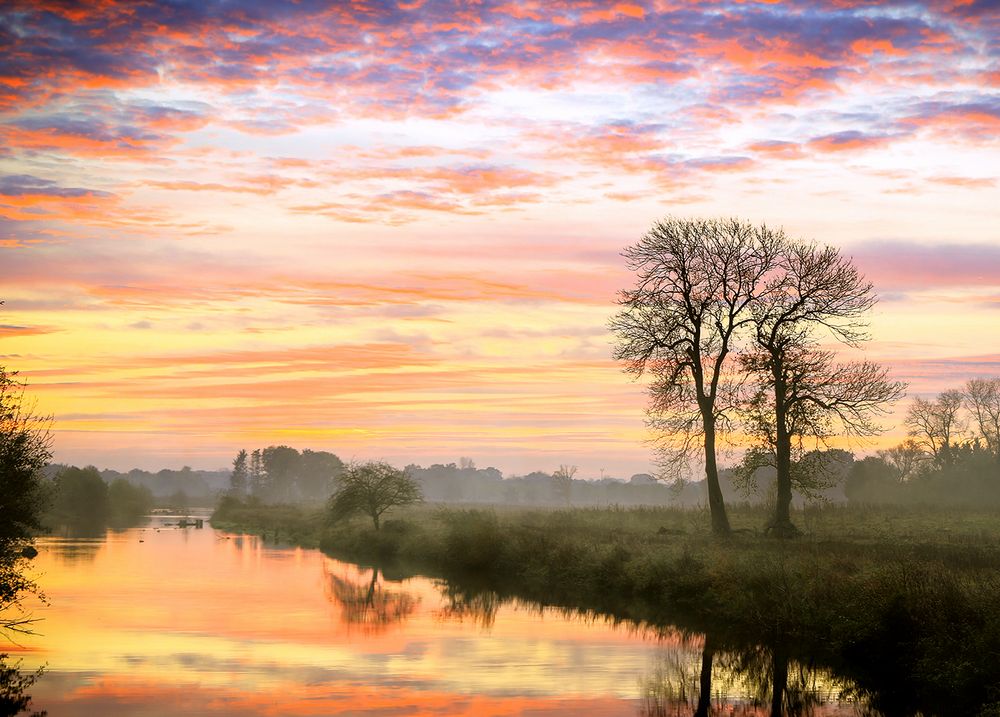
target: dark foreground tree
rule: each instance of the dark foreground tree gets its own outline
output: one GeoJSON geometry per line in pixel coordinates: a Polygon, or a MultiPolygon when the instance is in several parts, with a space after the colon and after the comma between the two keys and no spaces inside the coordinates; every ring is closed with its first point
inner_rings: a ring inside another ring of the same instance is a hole
{"type": "Polygon", "coordinates": [[[33,554],[31,545],[35,532],[41,529],[42,516],[48,496],[41,471],[51,458],[49,418],[39,417],[25,400],[23,382],[17,379],[17,372],[8,372],[0,366],[0,630],[25,630],[31,619],[18,609],[23,596],[36,590],[34,583],[24,575],[25,556],[33,554]]]}
{"type": "MultiPolygon", "coordinates": [[[[0,652],[0,717],[12,717],[26,712],[31,709],[32,697],[26,692],[43,674],[45,668],[40,668],[34,672],[23,672],[19,669],[22,661],[18,660],[10,665],[7,661],[8,655],[0,652]]],[[[30,717],[46,717],[47,711],[32,711],[30,717]]]]}
{"type": "Polygon", "coordinates": [[[625,371],[637,378],[648,372],[653,378],[648,423],[656,434],[663,472],[677,476],[700,451],[704,462],[713,532],[724,535],[730,530],[719,480],[716,452],[717,436],[727,428],[734,402],[734,382],[726,378],[730,359],[740,329],[752,319],[750,308],[769,287],[768,278],[785,243],[783,233],[733,220],[683,220],[670,218],[658,223],[624,254],[629,268],[636,273],[636,287],[620,293],[619,304],[623,309],[610,321],[617,340],[613,356],[625,363],[625,371]]]}
{"type": "Polygon", "coordinates": [[[331,518],[337,520],[359,512],[366,514],[372,519],[375,529],[379,531],[381,517],[389,508],[415,503],[422,500],[422,495],[419,485],[403,471],[398,469],[383,461],[371,461],[363,463],[353,463],[347,466],[339,478],[339,486],[329,499],[328,505],[331,518]]]}
{"type": "Polygon", "coordinates": [[[767,529],[775,535],[794,535],[798,532],[789,517],[794,484],[796,459],[805,453],[808,438],[823,446],[834,435],[871,436],[881,431],[874,419],[887,410],[889,404],[902,396],[906,385],[889,380],[886,370],[871,362],[837,363],[833,353],[819,348],[821,340],[831,338],[856,348],[867,338],[866,314],[877,301],[872,284],[864,279],[853,263],[834,248],[795,242],[787,246],[782,258],[780,273],[772,280],[772,287],[754,306],[756,347],[741,358],[745,369],[758,380],[746,428],[773,457],[777,491],[774,516],[767,529]]]}

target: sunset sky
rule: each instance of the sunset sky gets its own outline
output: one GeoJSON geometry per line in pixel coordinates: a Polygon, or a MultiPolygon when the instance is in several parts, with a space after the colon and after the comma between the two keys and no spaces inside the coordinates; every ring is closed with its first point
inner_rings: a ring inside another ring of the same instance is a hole
{"type": "Polygon", "coordinates": [[[791,3],[715,2],[291,2],[6,2],[0,10],[0,295],[0,364],[21,371],[40,410],[54,415],[55,460],[117,468],[223,467],[239,449],[281,443],[403,463],[451,462],[465,455],[510,474],[577,463],[581,478],[649,470],[644,387],[631,382],[611,360],[607,323],[617,291],[631,282],[618,253],[662,216],[737,216],[844,249],[875,284],[881,297],[865,356],[887,363],[915,396],[957,386],[973,375],[1000,375],[1000,10],[995,0],[883,3],[843,0],[791,3]]]}

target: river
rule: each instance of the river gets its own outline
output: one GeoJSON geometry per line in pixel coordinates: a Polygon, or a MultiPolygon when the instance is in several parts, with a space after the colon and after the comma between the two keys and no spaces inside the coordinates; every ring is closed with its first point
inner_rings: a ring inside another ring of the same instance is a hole
{"type": "MultiPolygon", "coordinates": [[[[43,667],[43,675],[31,686],[32,708],[56,717],[83,715],[501,715],[691,715],[697,707],[704,639],[667,628],[655,629],[523,603],[498,604],[487,596],[463,601],[451,596],[445,582],[419,577],[398,580],[366,568],[334,560],[318,551],[266,544],[257,537],[226,534],[210,528],[179,528],[176,517],[155,517],[143,527],[89,539],[48,537],[40,540],[33,570],[49,602],[32,608],[38,634],[0,648],[26,672],[43,667]]],[[[769,711],[766,658],[758,670],[715,656],[710,715],[767,715],[769,711]]],[[[847,696],[849,688],[824,674],[792,664],[787,710],[813,715],[854,715],[862,712],[847,696]]]]}

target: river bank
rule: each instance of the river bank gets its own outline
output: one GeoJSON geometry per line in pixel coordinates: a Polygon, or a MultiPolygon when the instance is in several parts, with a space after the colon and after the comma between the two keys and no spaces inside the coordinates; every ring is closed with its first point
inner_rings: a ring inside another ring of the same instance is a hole
{"type": "Polygon", "coordinates": [[[337,558],[391,566],[392,570],[444,577],[471,596],[515,597],[652,624],[669,624],[711,635],[715,644],[776,646],[794,657],[817,659],[858,683],[874,707],[888,714],[995,714],[1000,693],[1000,525],[985,511],[934,512],[918,508],[867,508],[828,506],[797,515],[806,535],[797,541],[772,540],[753,531],[765,521],[759,509],[735,509],[731,520],[739,532],[724,542],[710,536],[703,513],[668,509],[468,510],[423,505],[399,511],[377,531],[360,519],[326,526],[320,510],[232,504],[217,512],[212,524],[320,547],[337,558]]]}

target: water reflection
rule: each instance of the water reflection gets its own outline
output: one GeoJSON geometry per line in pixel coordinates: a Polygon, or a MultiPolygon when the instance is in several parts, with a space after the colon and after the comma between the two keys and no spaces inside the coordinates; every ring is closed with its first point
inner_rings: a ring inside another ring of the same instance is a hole
{"type": "Polygon", "coordinates": [[[103,547],[105,541],[103,535],[99,538],[83,539],[69,537],[57,540],[53,539],[47,546],[55,558],[65,563],[71,563],[86,562],[94,560],[99,550],[103,547]]]}
{"type": "Polygon", "coordinates": [[[470,620],[484,630],[488,630],[493,627],[498,610],[506,603],[494,590],[470,591],[442,580],[439,584],[442,596],[446,603],[438,612],[440,618],[446,620],[454,620],[460,622],[470,620]]]}
{"type": "Polygon", "coordinates": [[[389,589],[384,582],[379,580],[380,568],[376,566],[370,570],[371,574],[367,581],[356,582],[348,575],[346,569],[341,575],[331,571],[327,563],[323,563],[326,592],[329,599],[339,606],[341,619],[344,624],[361,627],[367,633],[374,634],[384,631],[390,626],[404,622],[413,612],[419,602],[418,598],[401,589],[389,589]]]}
{"type": "Polygon", "coordinates": [[[502,596],[495,591],[469,588],[452,582],[440,581],[438,586],[445,604],[438,613],[442,619],[473,623],[486,631],[492,628],[500,611],[506,606],[542,616],[554,614],[577,624],[602,622],[645,640],[656,641],[661,647],[654,667],[639,681],[639,717],[713,717],[717,715],[766,717],[819,717],[823,715],[850,715],[876,717],[879,713],[860,699],[857,688],[813,663],[791,660],[787,645],[727,645],[723,650],[715,636],[685,633],[669,626],[647,624],[589,610],[549,607],[511,596],[502,596]]]}
{"type": "Polygon", "coordinates": [[[181,528],[162,522],[91,541],[50,538],[39,542],[38,568],[51,605],[42,612],[44,635],[30,638],[22,654],[26,671],[48,662],[46,677],[31,688],[35,703],[58,715],[129,714],[158,715],[372,714],[510,715],[531,713],[707,717],[721,715],[846,717],[860,712],[847,683],[789,650],[738,644],[721,632],[706,637],[661,625],[621,619],[627,612],[604,613],[552,607],[454,581],[430,580],[385,567],[363,568],[326,557],[316,551],[274,547],[257,538],[181,528]]]}
{"type": "MultiPolygon", "coordinates": [[[[0,653],[0,717],[11,717],[27,712],[32,709],[32,698],[27,692],[43,673],[44,668],[40,667],[35,672],[21,672],[21,660],[9,664],[7,654],[0,653]]],[[[44,711],[31,711],[31,717],[43,717],[48,713],[44,711]]]]}
{"type": "Polygon", "coordinates": [[[846,698],[845,687],[828,672],[811,664],[789,660],[787,648],[755,646],[719,651],[710,636],[702,641],[700,667],[675,650],[665,653],[655,667],[641,682],[641,717],[712,717],[716,715],[766,717],[817,717],[821,715],[876,715],[873,710],[846,698]]]}

